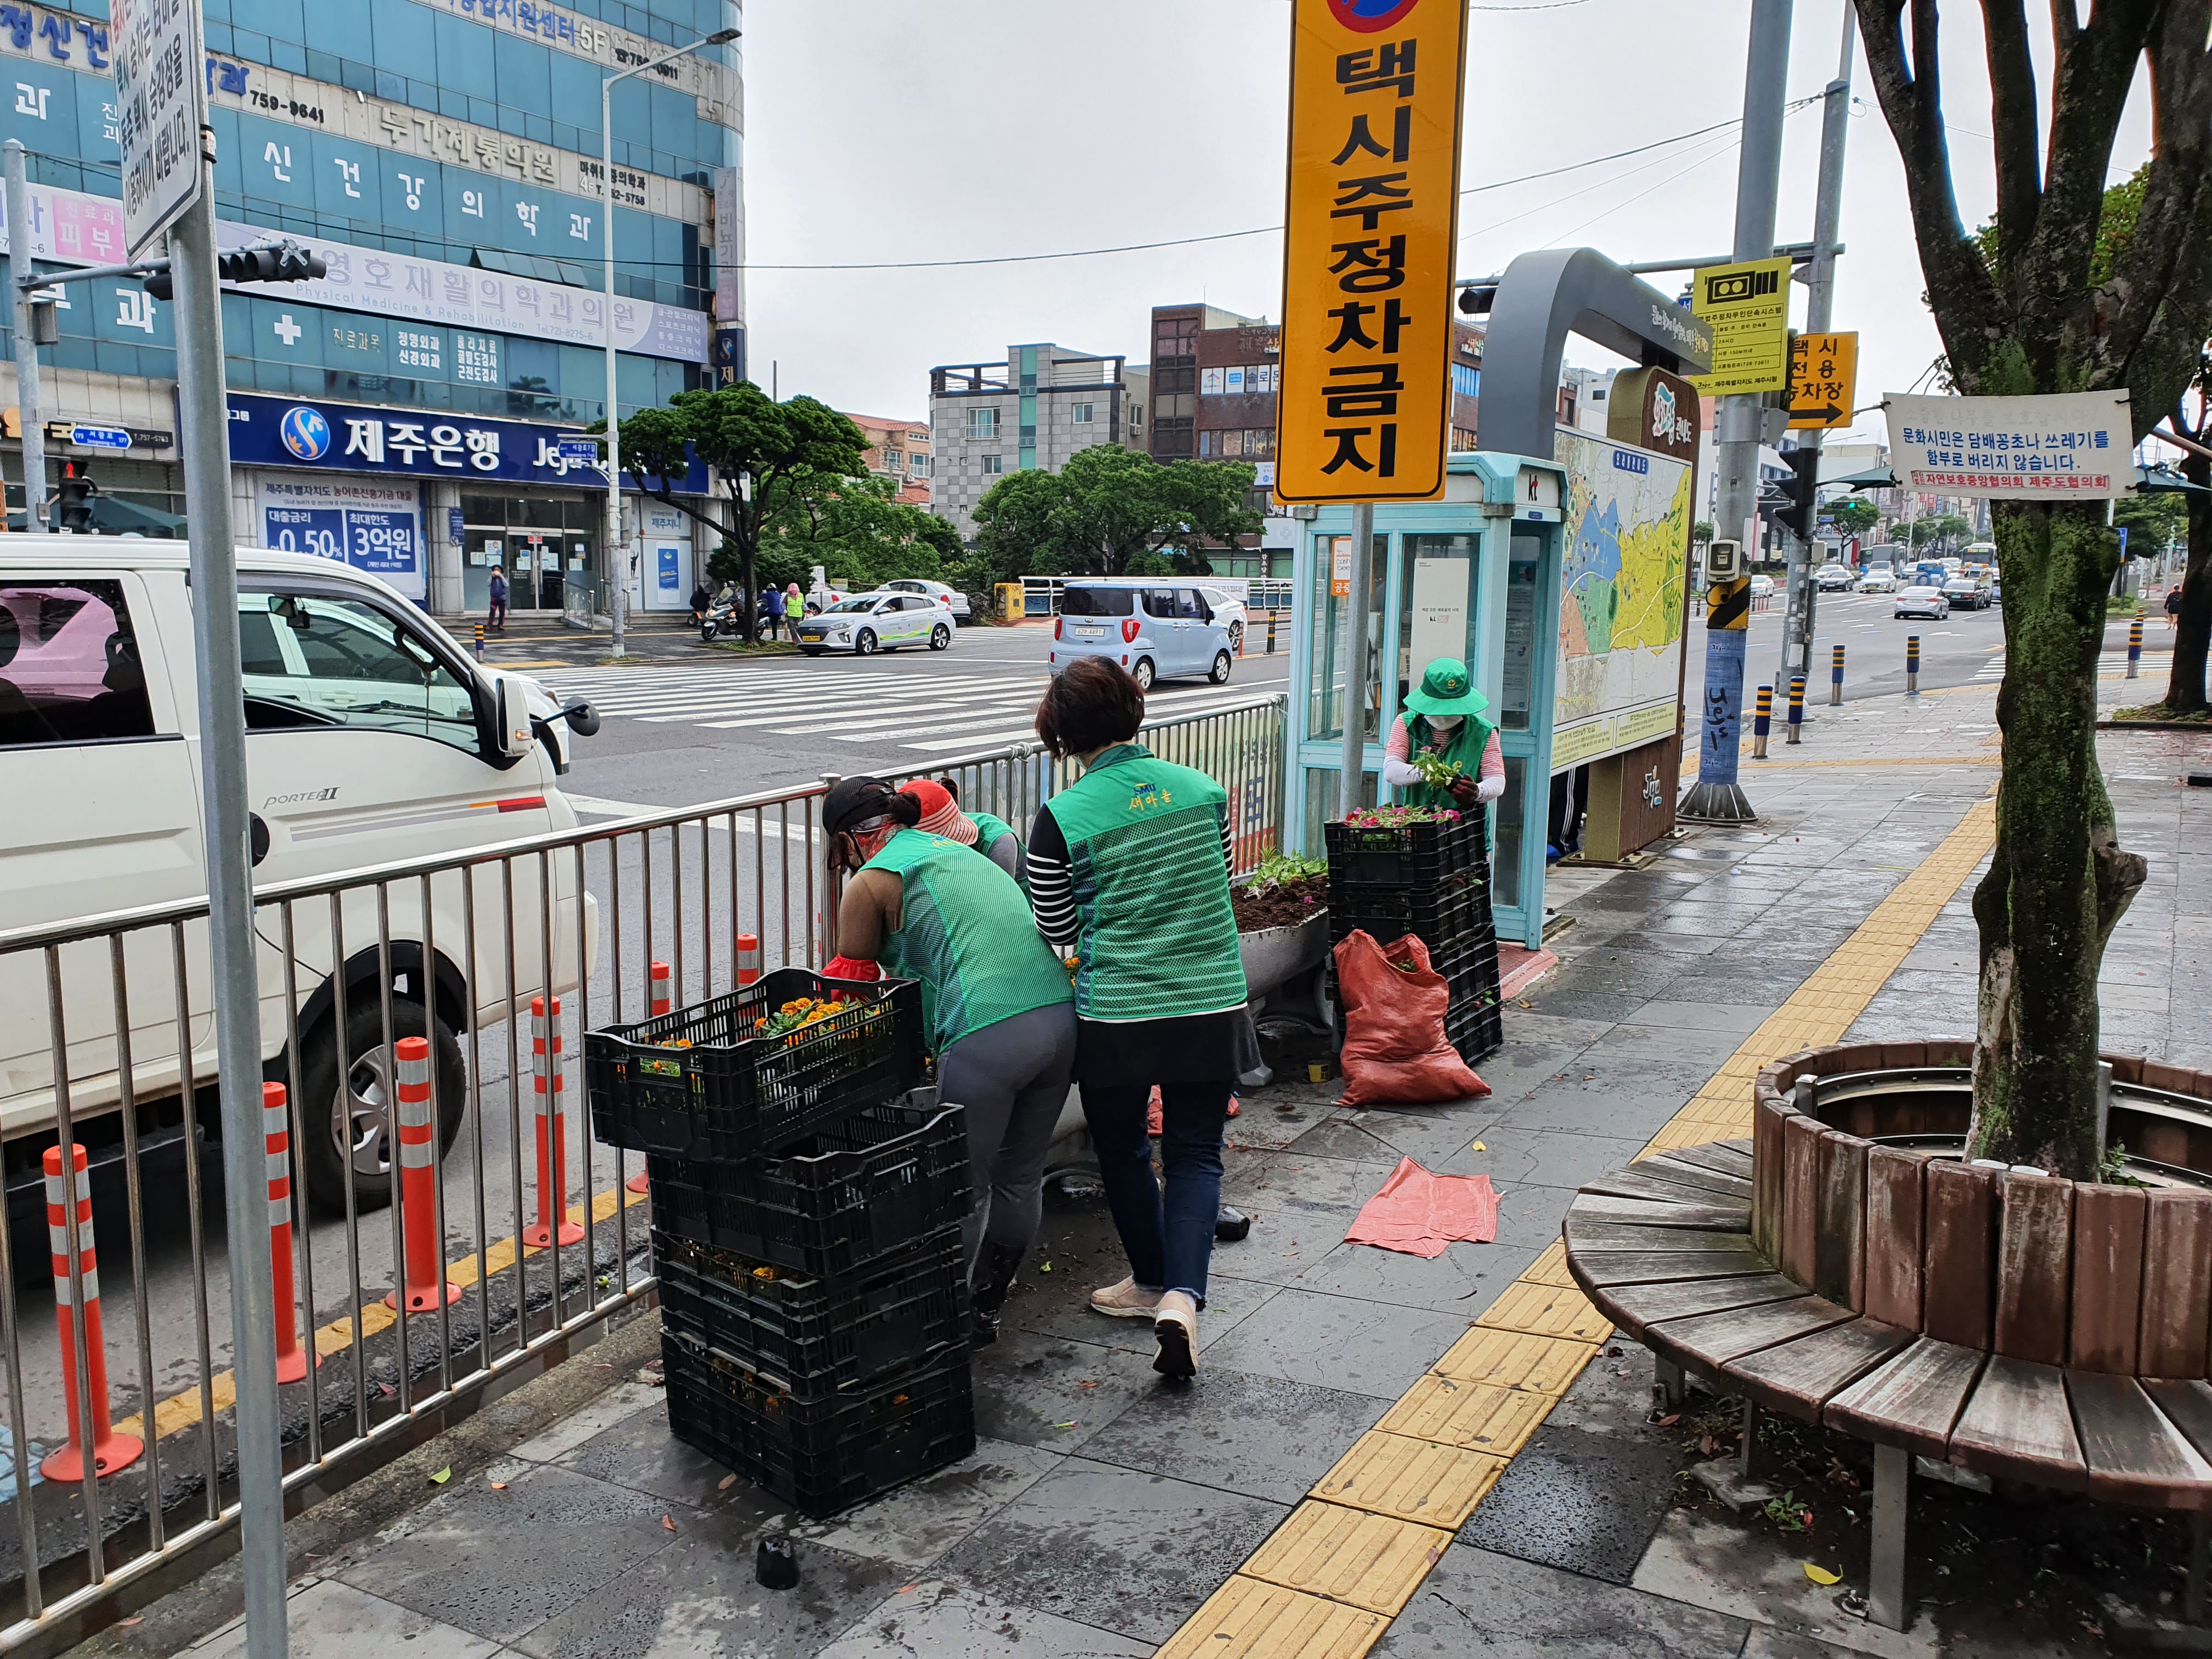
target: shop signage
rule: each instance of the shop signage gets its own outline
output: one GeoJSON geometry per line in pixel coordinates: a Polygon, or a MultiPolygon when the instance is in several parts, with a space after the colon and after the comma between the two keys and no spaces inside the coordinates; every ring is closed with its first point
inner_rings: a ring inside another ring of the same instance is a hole
{"type": "Polygon", "coordinates": [[[1293,0],[1287,215],[1275,495],[1284,502],[1432,500],[1443,493],[1449,408],[1450,335],[1467,16],[1460,0],[1293,0]]]}
{"type": "Polygon", "coordinates": [[[257,488],[264,547],[321,557],[376,574],[408,596],[421,600],[426,593],[419,511],[419,486],[343,478],[323,479],[272,474],[260,478],[257,488]]]}
{"type": "Polygon", "coordinates": [[[1615,377],[1608,401],[1607,435],[1617,443],[1691,462],[1697,459],[1699,434],[1700,405],[1697,392],[1687,380],[1666,369],[1646,368],[1624,372],[1615,377]]]}
{"type": "Polygon", "coordinates": [[[1900,483],[1909,489],[1956,495],[2036,500],[2118,498],[2134,489],[2133,435],[2125,391],[2008,398],[1938,398],[1890,394],[1886,399],[1893,461],[1900,483]]]}

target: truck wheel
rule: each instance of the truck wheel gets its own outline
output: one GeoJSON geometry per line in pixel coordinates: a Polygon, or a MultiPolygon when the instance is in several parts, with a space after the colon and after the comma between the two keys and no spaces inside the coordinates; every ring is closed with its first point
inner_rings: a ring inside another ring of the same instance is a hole
{"type": "MultiPolygon", "coordinates": [[[[326,1015],[302,1040],[300,1164],[310,1198],[325,1212],[343,1214],[349,1164],[357,1212],[380,1209],[391,1203],[397,1073],[394,1059],[385,1045],[380,1008],[372,989],[349,999],[346,1049],[349,1068],[342,1082],[334,1013],[326,1015]]],[[[467,1078],[458,1036],[442,1019],[431,1018],[419,1002],[395,997],[392,1003],[393,1037],[428,1036],[432,1048],[434,1096],[440,1112],[439,1144],[441,1157],[457,1135],[465,1112],[467,1078]]]]}

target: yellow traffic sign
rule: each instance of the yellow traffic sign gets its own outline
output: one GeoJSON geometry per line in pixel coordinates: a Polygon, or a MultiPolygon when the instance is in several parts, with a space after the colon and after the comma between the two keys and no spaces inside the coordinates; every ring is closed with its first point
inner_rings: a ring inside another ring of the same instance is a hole
{"type": "Polygon", "coordinates": [[[1780,391],[1788,382],[1788,316],[1792,261],[1787,257],[1698,269],[1693,275],[1692,312],[1712,330],[1711,372],[1692,379],[1701,394],[1714,396],[1780,391]]]}
{"type": "Polygon", "coordinates": [[[1275,494],[1285,503],[1434,499],[1443,494],[1449,403],[1449,375],[1467,9],[1462,0],[1293,0],[1288,185],[1275,494]]]}
{"type": "Polygon", "coordinates": [[[1833,429],[1850,425],[1854,404],[1857,335],[1855,331],[1795,335],[1790,342],[1790,427],[1794,429],[1833,429]]]}

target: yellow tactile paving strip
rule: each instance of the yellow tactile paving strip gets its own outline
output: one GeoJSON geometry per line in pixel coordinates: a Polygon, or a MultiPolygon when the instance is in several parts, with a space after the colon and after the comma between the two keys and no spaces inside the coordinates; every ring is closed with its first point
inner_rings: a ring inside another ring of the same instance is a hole
{"type": "MultiPolygon", "coordinates": [[[[1573,1283],[1556,1241],[1340,1461],[1254,1556],[1158,1651],[1160,1659],[1358,1659],[1381,1638],[1445,1547],[1613,1331],[1573,1283]]],[[[1994,799],[1971,806],[1960,825],[1876,907],[1863,924],[1765,1020],[1640,1155],[1749,1135],[1753,1079],[1778,1057],[1841,1040],[1993,845],[1994,799]]]]}

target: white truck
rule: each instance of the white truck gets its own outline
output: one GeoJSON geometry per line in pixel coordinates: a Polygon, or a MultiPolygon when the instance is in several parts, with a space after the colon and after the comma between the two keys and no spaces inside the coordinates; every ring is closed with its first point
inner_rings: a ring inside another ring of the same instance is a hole
{"type": "MultiPolygon", "coordinates": [[[[57,1091],[46,951],[5,949],[9,933],[196,898],[206,891],[191,584],[185,544],[150,539],[24,535],[0,538],[0,1150],[12,1212],[35,1193],[40,1154],[56,1140],[57,1091]]],[[[433,860],[578,823],[558,786],[575,734],[597,730],[588,704],[559,705],[534,681],[480,666],[433,621],[377,578],[325,559],[240,549],[238,580],[253,876],[258,888],[401,861],[433,860]]],[[[256,913],[262,1048],[268,1076],[283,1078],[296,1014],[303,1174],[314,1200],[342,1206],[349,1173],[360,1206],[389,1202],[394,1066],[386,1047],[376,893],[357,887],[339,900],[343,952],[335,950],[330,898],[292,904],[289,974],[283,907],[264,905],[256,913]]],[[[124,1015],[106,937],[70,943],[58,951],[72,1129],[95,1167],[121,1157],[119,1036],[128,1034],[132,1101],[142,1148],[183,1147],[185,1079],[198,1093],[199,1133],[216,1132],[213,1022],[204,920],[185,925],[181,953],[166,926],[123,934],[124,1015]]],[[[426,919],[420,878],[393,882],[386,895],[394,1036],[431,1038],[447,1145],[466,1104],[462,1034],[507,1014],[510,959],[516,998],[572,986],[596,946],[596,905],[586,894],[578,933],[574,860],[553,859],[550,971],[539,882],[517,878],[509,917],[495,863],[476,881],[473,984],[459,872],[433,877],[426,919]]]]}

